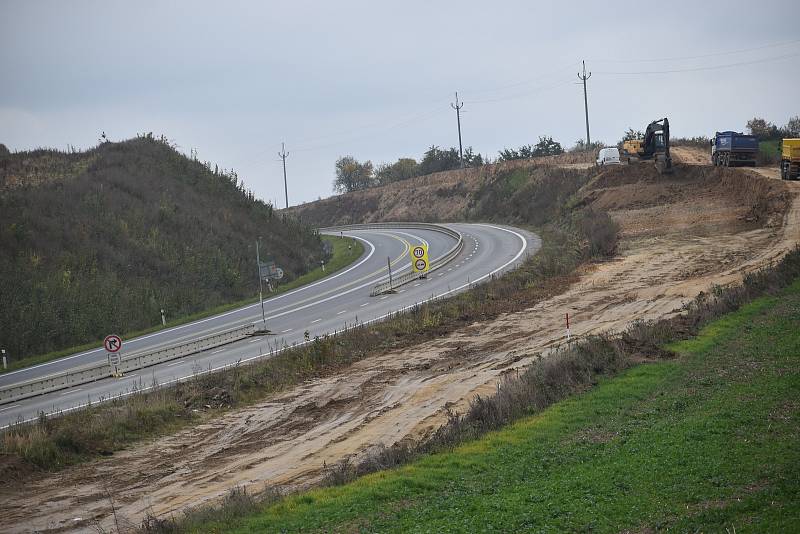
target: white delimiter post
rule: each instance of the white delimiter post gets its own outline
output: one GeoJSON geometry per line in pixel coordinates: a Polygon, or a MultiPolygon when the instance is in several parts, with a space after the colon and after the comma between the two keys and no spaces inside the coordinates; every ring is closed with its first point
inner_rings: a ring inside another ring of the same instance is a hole
{"type": "Polygon", "coordinates": [[[7,364],[6,351],[7,350],[3,349],[0,351],[2,354],[2,361],[4,370],[8,369],[7,368],[7,364]]]}

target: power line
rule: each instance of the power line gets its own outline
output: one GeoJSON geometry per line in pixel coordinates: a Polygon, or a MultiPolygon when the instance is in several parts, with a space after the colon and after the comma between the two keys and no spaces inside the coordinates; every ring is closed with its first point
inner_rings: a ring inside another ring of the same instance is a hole
{"type": "Polygon", "coordinates": [[[521,93],[517,93],[509,96],[495,98],[482,100],[473,100],[465,101],[465,103],[478,104],[502,102],[527,97],[548,90],[574,83],[570,78],[570,80],[562,81],[552,85],[538,87],[531,91],[526,91],[521,93]]]}
{"type": "Polygon", "coordinates": [[[464,103],[459,104],[458,95],[455,91],[455,103],[451,103],[451,107],[456,110],[457,118],[458,129],[459,147],[459,154],[460,164],[461,168],[464,168],[463,156],[462,141],[460,121],[460,111],[463,107],[464,103]]]}
{"type": "Polygon", "coordinates": [[[599,74],[614,75],[637,75],[660,74],[664,74],[688,72],[695,72],[717,70],[755,64],[771,62],[800,56],[800,52],[796,53],[788,54],[766,58],[720,65],[697,67],[677,69],[642,71],[598,71],[599,74]]]}
{"type": "Polygon", "coordinates": [[[704,54],[700,55],[665,58],[633,59],[595,59],[589,60],[598,63],[649,63],[690,60],[699,59],[744,53],[771,48],[791,45],[800,43],[800,40],[790,40],[767,44],[755,47],[704,54]]]}

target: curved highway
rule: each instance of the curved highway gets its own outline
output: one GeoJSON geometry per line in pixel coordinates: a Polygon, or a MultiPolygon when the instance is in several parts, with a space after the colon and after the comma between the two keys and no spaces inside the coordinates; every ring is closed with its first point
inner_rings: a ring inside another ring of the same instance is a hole
{"type": "MultiPolygon", "coordinates": [[[[387,315],[430,299],[462,291],[495,275],[511,270],[540,248],[540,239],[532,233],[506,226],[481,224],[447,224],[464,235],[464,248],[457,258],[425,278],[403,285],[393,294],[370,297],[372,286],[388,279],[387,258],[391,260],[393,275],[410,270],[409,247],[423,243],[428,244],[431,261],[443,255],[455,244],[455,239],[441,232],[417,229],[346,230],[343,234],[361,240],[365,249],[363,256],[353,264],[321,280],[265,300],[267,328],[276,335],[254,337],[129,373],[118,379],[110,378],[0,406],[0,427],[36,418],[39,413],[52,414],[72,410],[116,396],[188,378],[198,373],[270,356],[276,348],[305,342],[306,331],[311,338],[341,330],[347,325],[382,319],[387,315]]],[[[123,351],[128,354],[162,347],[248,323],[261,324],[261,306],[257,303],[219,315],[125,341],[123,351]]],[[[107,359],[104,349],[95,349],[47,363],[0,375],[0,387],[107,359]]]]}

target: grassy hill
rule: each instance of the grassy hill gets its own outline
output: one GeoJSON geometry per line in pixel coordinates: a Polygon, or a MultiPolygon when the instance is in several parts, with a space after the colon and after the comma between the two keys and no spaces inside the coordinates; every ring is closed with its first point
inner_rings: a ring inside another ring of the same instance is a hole
{"type": "Polygon", "coordinates": [[[171,319],[257,295],[255,243],[260,235],[262,256],[270,255],[285,271],[289,282],[318,265],[323,256],[322,240],[311,227],[274,213],[272,206],[254,198],[232,171],[224,172],[180,154],[164,140],[149,135],[117,143],[105,143],[85,152],[63,152],[48,150],[0,154],[0,344],[14,359],[93,341],[111,332],[132,332],[159,324],[162,307],[171,319]]]}

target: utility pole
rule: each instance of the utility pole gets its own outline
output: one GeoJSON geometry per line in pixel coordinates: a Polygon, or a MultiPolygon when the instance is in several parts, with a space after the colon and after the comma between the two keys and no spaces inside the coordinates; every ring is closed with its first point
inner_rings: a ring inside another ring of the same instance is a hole
{"type": "Polygon", "coordinates": [[[464,103],[462,102],[459,104],[457,92],[455,94],[455,104],[451,103],[451,107],[457,112],[458,134],[459,140],[459,152],[460,164],[461,168],[464,168],[463,155],[462,141],[460,123],[460,109],[463,107],[464,103]]]}
{"type": "Polygon", "coordinates": [[[282,159],[283,165],[283,172],[285,191],[285,207],[287,208],[289,207],[288,198],[288,190],[286,172],[286,159],[289,154],[285,150],[285,145],[286,144],[282,143],[282,151],[277,155],[282,159]]]}
{"type": "Polygon", "coordinates": [[[259,245],[261,237],[259,236],[256,243],[257,259],[257,266],[259,281],[259,298],[261,307],[262,315],[262,319],[264,326],[265,331],[266,329],[266,323],[264,306],[263,301],[263,285],[261,267],[259,245]]]}
{"type": "Polygon", "coordinates": [[[586,138],[587,150],[591,144],[590,139],[588,111],[587,89],[586,82],[591,76],[591,72],[590,71],[587,77],[585,66],[585,61],[582,61],[583,67],[583,73],[578,73],[578,78],[582,81],[583,85],[584,97],[585,109],[586,131],[586,138]]]}

